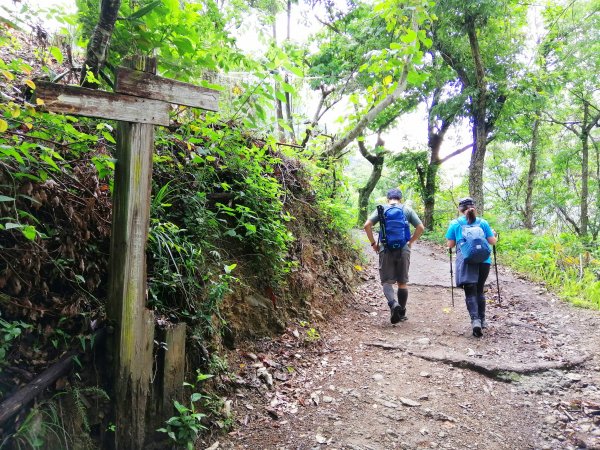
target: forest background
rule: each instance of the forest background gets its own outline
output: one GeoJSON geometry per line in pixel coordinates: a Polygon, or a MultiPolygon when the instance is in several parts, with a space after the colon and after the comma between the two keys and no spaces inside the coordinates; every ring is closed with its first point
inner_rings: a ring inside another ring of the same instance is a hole
{"type": "MultiPolygon", "coordinates": [[[[239,288],[259,290],[273,299],[296,287],[290,280],[301,269],[304,242],[317,235],[331,256],[339,246],[352,259],[351,229],[362,223],[390,186],[398,186],[426,224],[426,238],[440,240],[461,196],[474,196],[479,209],[501,235],[497,253],[502,262],[547,285],[565,299],[581,306],[600,308],[600,254],[597,243],[600,230],[600,99],[597,74],[600,60],[600,2],[596,0],[551,1],[530,5],[515,0],[441,1],[306,2],[280,1],[76,0],[73,13],[49,5],[37,10],[24,1],[3,2],[0,11],[2,30],[0,147],[2,303],[0,355],[5,362],[24,357],[19,344],[36,342],[45,362],[52,359],[45,347],[54,348],[54,358],[78,339],[84,348],[89,337],[76,317],[83,316],[86,325],[103,319],[115,138],[115,122],[46,113],[35,97],[36,82],[44,80],[112,90],[112,70],[132,54],[156,55],[159,75],[220,90],[220,111],[212,113],[184,108],[172,109],[172,126],[157,129],[148,253],[149,304],[166,321],[185,321],[197,327],[197,341],[208,342],[215,335],[227,341],[230,328],[223,302],[239,288]],[[301,16],[307,25],[301,34],[291,18],[301,16]],[[42,316],[53,308],[61,312],[53,320],[42,316]],[[56,24],[56,32],[47,31],[46,23],[56,24]],[[254,39],[260,45],[240,45],[254,39]]],[[[325,257],[324,262],[332,271],[337,266],[325,257]]],[[[220,363],[211,356],[213,370],[220,363]]]]}

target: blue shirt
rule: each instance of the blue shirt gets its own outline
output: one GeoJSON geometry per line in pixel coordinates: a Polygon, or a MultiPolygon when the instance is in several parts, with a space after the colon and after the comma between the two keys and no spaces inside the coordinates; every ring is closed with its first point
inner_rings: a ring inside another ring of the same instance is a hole
{"type": "MultiPolygon", "coordinates": [[[[447,240],[452,240],[457,242],[462,239],[462,226],[468,225],[467,218],[463,216],[450,222],[450,224],[445,236],[447,240]]],[[[481,218],[478,218],[475,220],[480,221],[479,225],[482,229],[486,238],[493,237],[494,235],[492,230],[489,224],[486,220],[481,218]]],[[[491,257],[482,263],[491,264],[491,257]]]]}

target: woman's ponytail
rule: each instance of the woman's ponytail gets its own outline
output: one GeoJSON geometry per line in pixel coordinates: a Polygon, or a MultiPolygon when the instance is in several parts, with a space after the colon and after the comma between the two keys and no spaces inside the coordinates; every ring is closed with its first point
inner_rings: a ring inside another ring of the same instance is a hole
{"type": "Polygon", "coordinates": [[[465,215],[468,223],[471,224],[476,221],[476,211],[474,207],[471,207],[466,210],[465,215]]]}
{"type": "Polygon", "coordinates": [[[469,197],[465,197],[459,201],[459,211],[465,214],[468,224],[472,224],[476,219],[476,214],[475,203],[473,199],[469,197]]]}

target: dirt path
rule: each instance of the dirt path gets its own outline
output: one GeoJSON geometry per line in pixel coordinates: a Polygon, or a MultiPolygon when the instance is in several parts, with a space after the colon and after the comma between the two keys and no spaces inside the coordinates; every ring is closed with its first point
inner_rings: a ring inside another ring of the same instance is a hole
{"type": "Polygon", "coordinates": [[[501,304],[497,300],[495,274],[490,275],[488,315],[490,326],[482,339],[472,338],[462,292],[455,289],[455,308],[451,306],[449,263],[443,250],[420,242],[413,248],[407,321],[393,326],[379,285],[374,256],[363,273],[364,282],[348,300],[349,305],[326,325],[319,328],[320,338],[313,343],[306,341],[316,337],[308,325],[293,327],[277,341],[265,341],[251,352],[238,351],[239,365],[238,382],[242,387],[232,401],[237,426],[227,435],[214,437],[197,448],[226,449],[412,449],[429,448],[466,449],[551,449],[600,448],[600,313],[574,308],[557,300],[542,287],[523,280],[506,270],[501,270],[501,304]]]}

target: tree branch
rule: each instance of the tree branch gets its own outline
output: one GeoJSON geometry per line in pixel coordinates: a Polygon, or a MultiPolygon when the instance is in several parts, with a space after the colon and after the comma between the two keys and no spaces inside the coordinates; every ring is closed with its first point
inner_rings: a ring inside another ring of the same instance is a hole
{"type": "Polygon", "coordinates": [[[578,225],[570,216],[562,206],[558,205],[557,204],[557,208],[563,215],[564,219],[572,225],[575,231],[579,236],[580,233],[580,229],[578,225]]]}
{"type": "Polygon", "coordinates": [[[472,143],[456,150],[445,157],[436,161],[432,161],[432,164],[439,165],[440,165],[452,158],[456,156],[473,147],[473,143],[472,143]]]}

